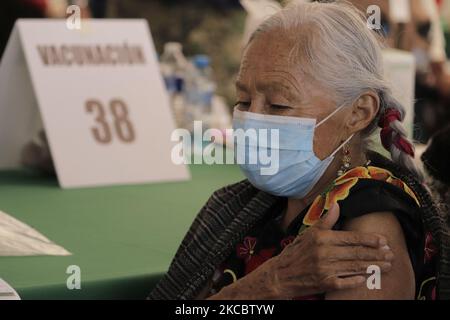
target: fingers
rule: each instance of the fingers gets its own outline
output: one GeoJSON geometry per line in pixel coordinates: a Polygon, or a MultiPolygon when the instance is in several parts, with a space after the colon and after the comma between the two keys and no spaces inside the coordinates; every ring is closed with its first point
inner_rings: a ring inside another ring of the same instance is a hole
{"type": "Polygon", "coordinates": [[[391,268],[391,264],[387,262],[375,261],[370,262],[342,262],[338,263],[334,266],[335,270],[328,272],[329,276],[323,278],[321,287],[326,291],[331,291],[355,288],[359,287],[366,282],[367,271],[369,266],[375,265],[379,267],[381,272],[388,272],[391,268]]]}
{"type": "Polygon", "coordinates": [[[321,218],[312,228],[323,231],[330,231],[324,233],[320,232],[319,242],[322,244],[330,244],[346,246],[357,246],[359,245],[373,247],[382,247],[387,245],[387,239],[380,235],[367,233],[347,231],[331,231],[331,230],[338,220],[340,215],[340,208],[338,203],[334,203],[326,215],[321,218]]]}
{"type": "Polygon", "coordinates": [[[394,255],[390,248],[388,247],[373,248],[361,246],[350,246],[348,247],[342,246],[338,247],[331,247],[326,253],[326,258],[330,261],[351,261],[355,260],[364,261],[393,261],[394,255]]]}
{"type": "Polygon", "coordinates": [[[322,244],[326,244],[340,246],[364,246],[376,248],[381,247],[387,246],[387,240],[384,236],[372,233],[367,233],[351,231],[333,231],[329,230],[321,233],[320,240],[322,244]]]}
{"type": "Polygon", "coordinates": [[[359,276],[354,276],[343,278],[335,277],[331,277],[325,280],[324,281],[324,286],[326,289],[326,291],[341,290],[357,288],[361,286],[366,283],[366,277],[362,276],[357,275],[359,276]]]}
{"type": "Polygon", "coordinates": [[[325,230],[331,230],[334,225],[335,225],[339,218],[340,212],[340,208],[338,203],[334,203],[332,207],[330,209],[325,216],[322,217],[320,221],[317,222],[314,226],[314,227],[325,230]]]}
{"type": "Polygon", "coordinates": [[[341,277],[353,275],[366,275],[367,271],[370,266],[378,266],[383,273],[390,271],[392,267],[391,263],[387,261],[342,261],[334,263],[329,267],[334,269],[332,273],[336,276],[341,277]]]}

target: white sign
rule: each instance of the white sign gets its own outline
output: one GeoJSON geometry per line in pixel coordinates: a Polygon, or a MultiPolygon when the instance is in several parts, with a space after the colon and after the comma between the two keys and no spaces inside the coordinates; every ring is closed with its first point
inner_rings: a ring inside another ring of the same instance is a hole
{"type": "Polygon", "coordinates": [[[171,151],[174,143],[169,140],[175,127],[170,110],[169,102],[160,73],[151,36],[145,20],[85,20],[81,30],[67,28],[65,20],[20,19],[15,25],[0,65],[0,167],[7,168],[19,166],[21,149],[40,131],[40,117],[44,125],[60,185],[67,188],[74,187],[155,182],[189,179],[189,173],[185,166],[172,164],[171,151]]]}
{"type": "Polygon", "coordinates": [[[395,23],[407,23],[411,21],[411,9],[410,0],[389,0],[389,7],[390,19],[395,23]]]}
{"type": "Polygon", "coordinates": [[[414,127],[414,108],[415,86],[415,75],[416,73],[414,56],[410,52],[393,49],[385,49],[383,52],[383,56],[385,76],[391,84],[394,97],[404,106],[406,114],[403,122],[408,135],[412,140],[414,127]]]}

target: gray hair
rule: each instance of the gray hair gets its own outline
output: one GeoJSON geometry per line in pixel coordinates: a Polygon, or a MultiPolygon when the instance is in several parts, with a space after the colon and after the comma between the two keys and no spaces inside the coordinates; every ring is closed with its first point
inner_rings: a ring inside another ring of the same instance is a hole
{"type": "MultiPolygon", "coordinates": [[[[402,122],[405,115],[405,109],[393,95],[389,82],[385,79],[383,67],[383,60],[380,40],[376,33],[368,28],[364,14],[349,3],[344,1],[338,1],[327,3],[299,3],[293,0],[289,5],[263,22],[250,38],[249,44],[262,33],[280,29],[294,36],[296,40],[289,56],[302,66],[303,72],[315,80],[322,86],[335,94],[337,105],[352,103],[367,90],[371,90],[378,94],[380,101],[380,109],[378,114],[369,126],[360,133],[363,138],[367,138],[377,129],[380,116],[388,108],[399,110],[402,122]]],[[[417,175],[418,179],[423,180],[423,174],[416,166],[412,157],[398,148],[392,143],[389,151],[393,161],[417,175]]],[[[400,121],[393,121],[390,125],[393,130],[392,139],[397,135],[408,141],[406,131],[400,121]]]]}

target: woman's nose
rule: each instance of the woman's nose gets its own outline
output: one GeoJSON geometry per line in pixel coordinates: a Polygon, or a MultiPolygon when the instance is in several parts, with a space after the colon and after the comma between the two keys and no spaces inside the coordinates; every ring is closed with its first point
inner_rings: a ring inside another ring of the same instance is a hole
{"type": "Polygon", "coordinates": [[[258,98],[256,99],[252,99],[252,101],[248,110],[248,112],[257,113],[263,114],[264,112],[264,100],[262,99],[258,99],[258,98]]]}

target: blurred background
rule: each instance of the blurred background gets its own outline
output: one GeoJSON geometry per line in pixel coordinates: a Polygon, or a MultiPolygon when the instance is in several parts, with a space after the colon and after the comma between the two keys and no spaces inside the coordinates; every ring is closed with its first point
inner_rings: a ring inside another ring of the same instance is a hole
{"type": "Polygon", "coordinates": [[[217,92],[226,97],[228,102],[232,103],[234,93],[233,78],[239,68],[240,49],[246,14],[238,0],[192,0],[188,1],[176,0],[102,0],[80,1],[50,0],[8,0],[0,2],[0,53],[4,50],[15,20],[20,17],[65,17],[68,4],[77,4],[84,8],[83,17],[106,18],[144,18],[148,20],[158,54],[163,54],[164,44],[168,42],[180,42],[183,46],[182,50],[185,56],[191,57],[197,54],[205,54],[210,56],[215,80],[218,85],[217,92]]]}

